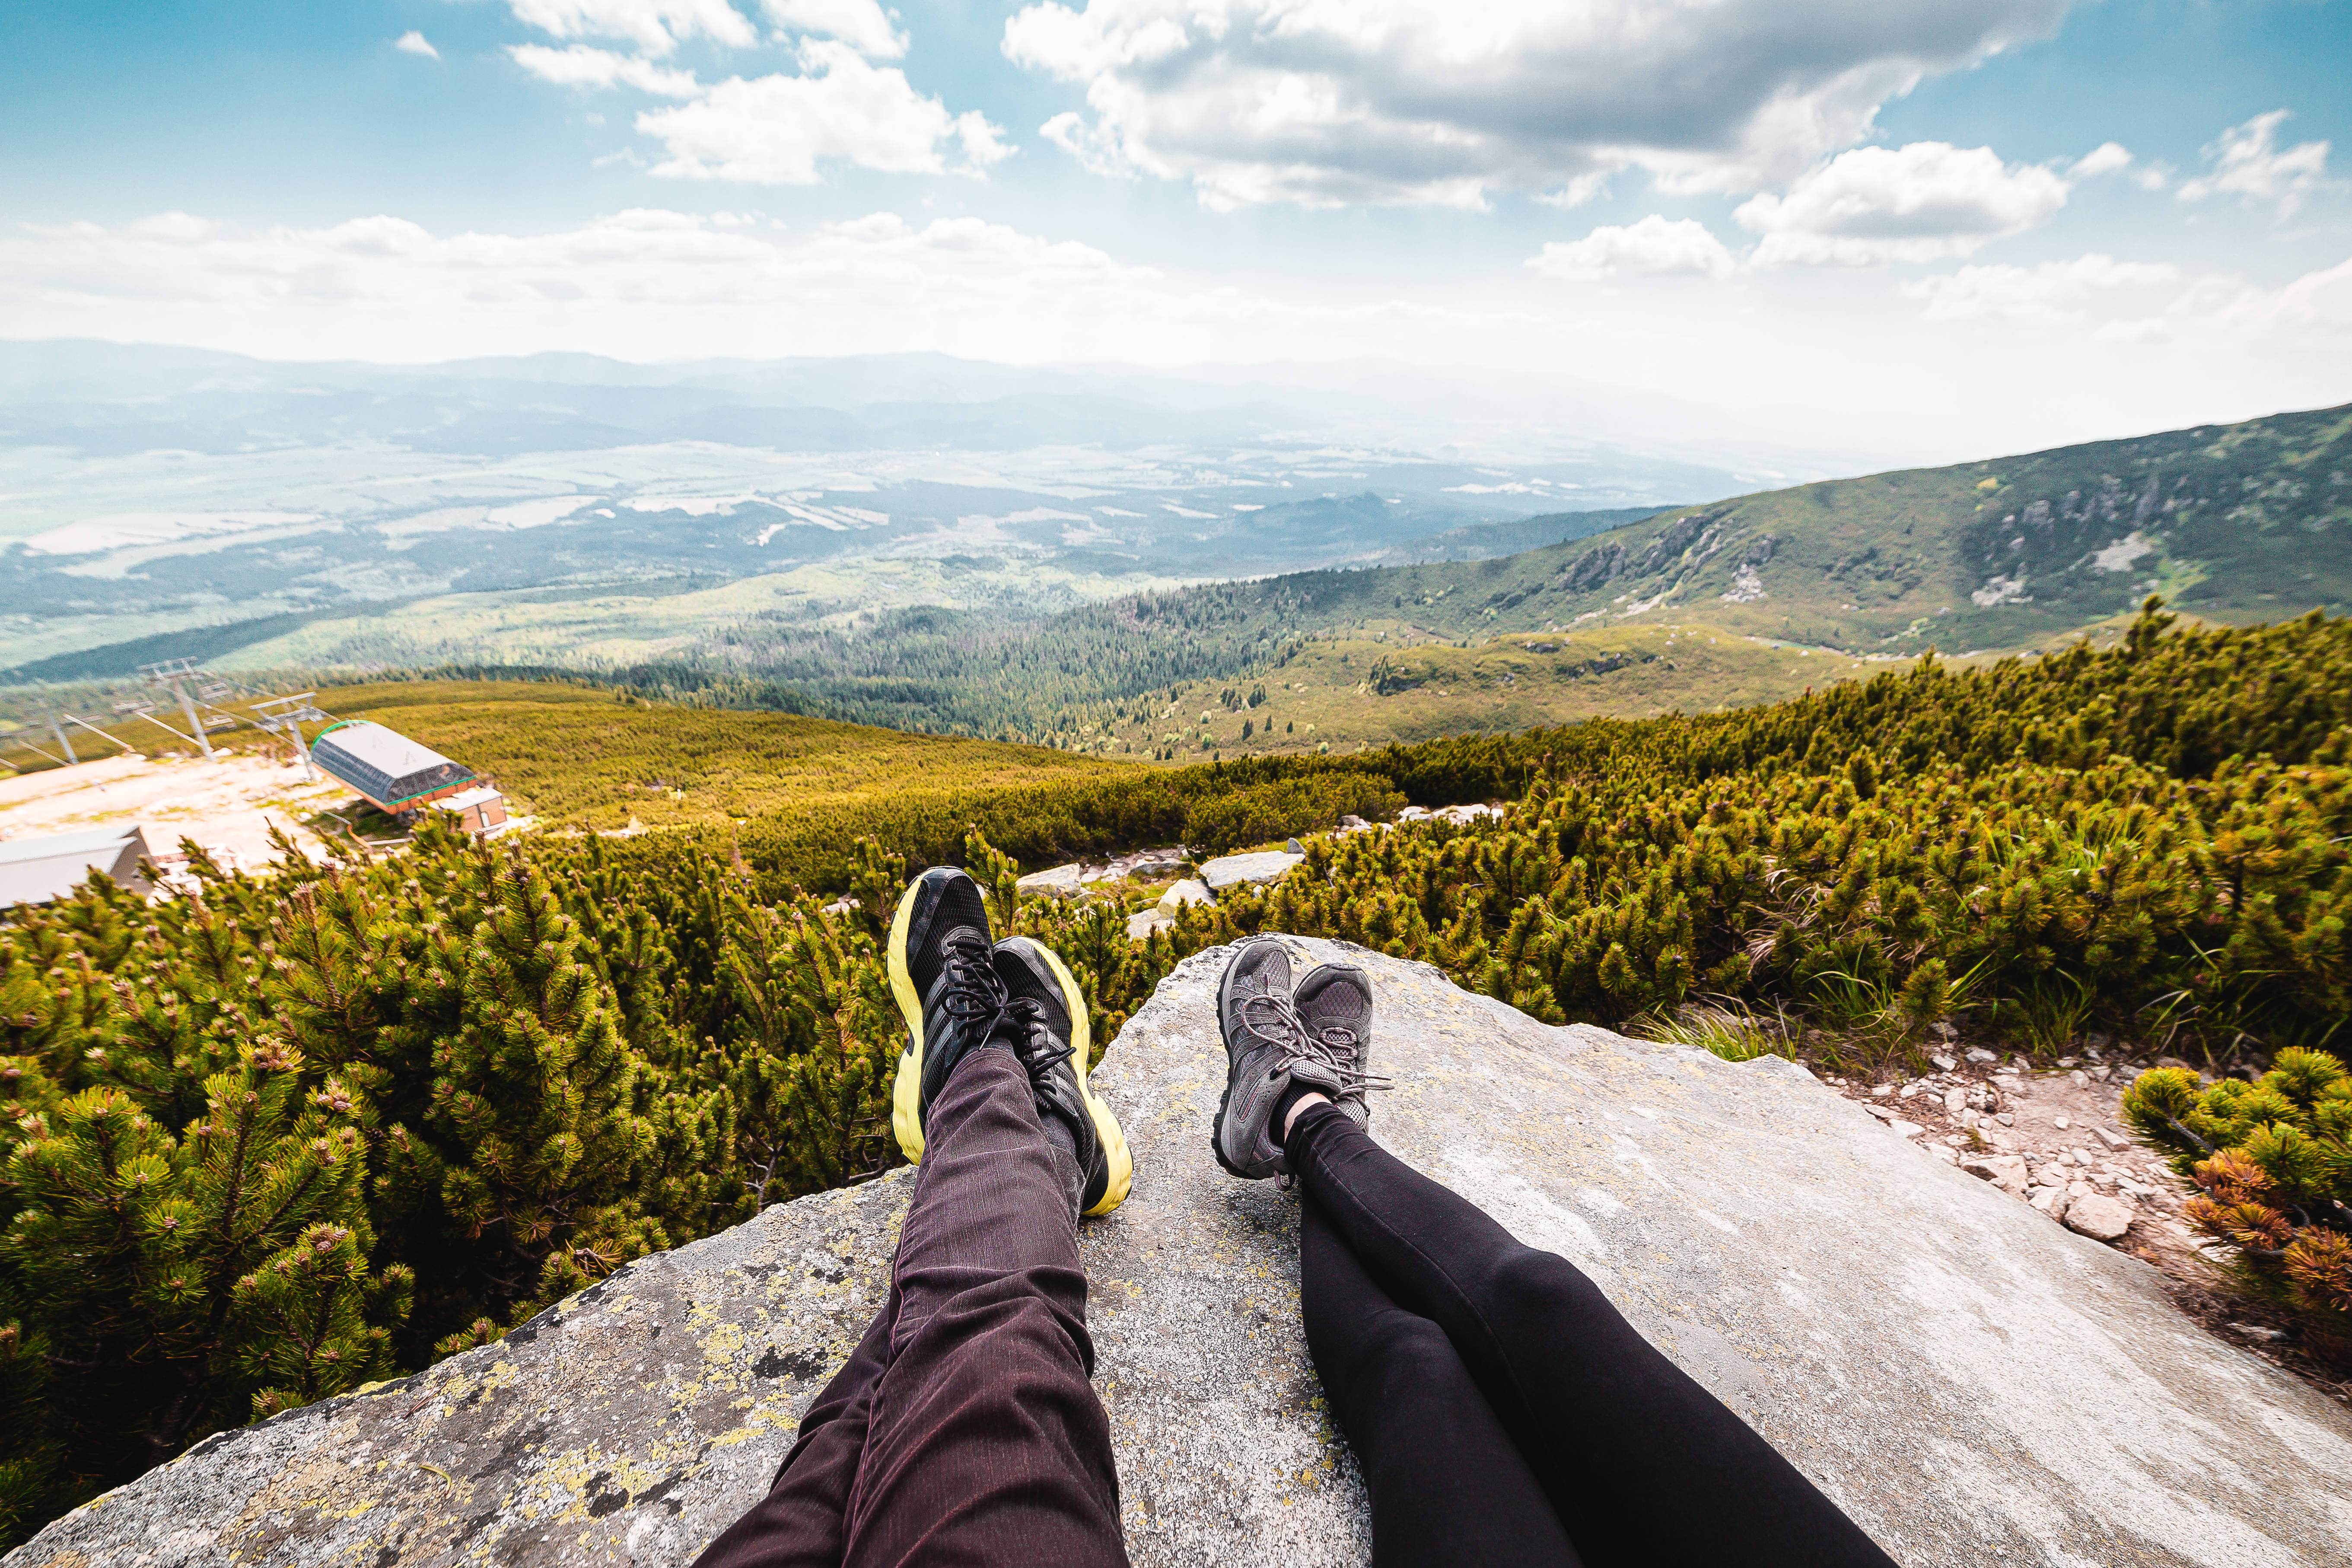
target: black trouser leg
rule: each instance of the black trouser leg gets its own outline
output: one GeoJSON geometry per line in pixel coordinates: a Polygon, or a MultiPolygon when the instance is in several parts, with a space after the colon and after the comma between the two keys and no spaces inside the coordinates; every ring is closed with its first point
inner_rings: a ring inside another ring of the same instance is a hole
{"type": "Polygon", "coordinates": [[[1759,1436],[1640,1336],[1591,1282],[1562,1258],[1524,1247],[1476,1206],[1406,1167],[1328,1104],[1303,1111],[1285,1143],[1304,1190],[1367,1273],[1400,1307],[1437,1322],[1539,1481],[1583,1560],[1596,1568],[1742,1565],[1746,1568],[1887,1568],[1892,1560],[1759,1436]]]}
{"type": "Polygon", "coordinates": [[[888,1364],[872,1394],[870,1421],[844,1518],[845,1568],[988,1568],[1033,1563],[1064,1568],[1127,1568],[1108,1419],[1090,1383],[1094,1350],[1085,1324],[1087,1284],[1076,1240],[1075,1160],[1044,1135],[1027,1072],[1008,1050],[978,1048],[958,1064],[926,1117],[929,1141],[897,1247],[888,1364]]]}
{"type": "Polygon", "coordinates": [[[1518,1568],[1578,1568],[1579,1560],[1538,1483],[1439,1326],[1400,1307],[1377,1287],[1311,1199],[1301,1205],[1302,1312],[1307,1338],[1336,1421],[1356,1454],[1370,1500],[1373,1568],[1451,1568],[1510,1563],[1518,1568]]]}

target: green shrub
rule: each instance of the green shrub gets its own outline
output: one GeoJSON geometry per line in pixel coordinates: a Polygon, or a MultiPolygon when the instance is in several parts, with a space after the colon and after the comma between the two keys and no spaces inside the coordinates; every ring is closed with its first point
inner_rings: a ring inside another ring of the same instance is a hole
{"type": "Polygon", "coordinates": [[[2242,1275],[2257,1289],[2297,1306],[2341,1348],[2352,1348],[2352,1079],[2336,1055],[2290,1047],[2277,1053],[2269,1070],[2252,1083],[2228,1078],[2204,1089],[2195,1072],[2170,1067],[2143,1073],[2124,1096],[2123,1114],[2145,1139],[2172,1152],[2172,1168],[2202,1189],[2183,1209],[2193,1228],[2234,1248],[2242,1275]]]}
{"type": "Polygon", "coordinates": [[[1199,800],[1186,812],[1185,840],[1196,852],[1217,854],[1239,847],[1330,829],[1343,816],[1355,815],[1368,819],[1390,817],[1410,803],[1378,777],[1329,775],[1278,780],[1246,786],[1199,800]]]}

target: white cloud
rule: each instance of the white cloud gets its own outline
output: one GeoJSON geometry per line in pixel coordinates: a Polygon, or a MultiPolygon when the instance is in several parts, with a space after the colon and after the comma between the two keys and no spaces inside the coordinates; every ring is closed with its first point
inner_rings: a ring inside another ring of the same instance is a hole
{"type": "Polygon", "coordinates": [[[2279,109],[2224,131],[2217,142],[2204,151],[2211,172],[2183,183],[2178,194],[2181,200],[2199,200],[2218,195],[2237,195],[2249,205],[2273,205],[2282,217],[2295,213],[2308,195],[2328,184],[2325,164],[2332,143],[2325,141],[2301,142],[2282,152],[2275,147],[2276,132],[2290,111],[2279,109]]]}
{"type": "Polygon", "coordinates": [[[2075,162],[2069,171],[2070,177],[2077,179],[2128,170],[2135,161],[2130,152],[2120,143],[2109,140],[2075,162]]]}
{"type": "MultiPolygon", "coordinates": [[[[651,170],[659,176],[771,184],[811,184],[823,180],[824,165],[838,163],[892,173],[979,174],[1015,151],[977,110],[957,114],[911,87],[901,69],[869,63],[904,54],[908,42],[874,0],[763,0],[763,10],[778,26],[797,31],[799,74],[730,79],[706,87],[691,71],[655,64],[679,38],[699,33],[730,43],[754,41],[748,22],[722,0],[510,0],[519,17],[561,37],[579,33],[631,38],[642,52],[635,56],[579,43],[560,49],[534,44],[509,47],[509,53],[524,70],[551,83],[587,88],[625,87],[688,102],[639,113],[635,127],[664,142],[667,156],[651,170]],[[950,166],[944,149],[960,142],[962,159],[950,166]]],[[[613,154],[635,162],[634,152],[613,154]]]]}
{"type": "Polygon", "coordinates": [[[876,68],[845,43],[808,38],[798,48],[803,75],[729,79],[709,88],[698,101],[639,114],[636,128],[663,141],[670,155],[653,171],[666,176],[772,184],[809,184],[821,180],[820,163],[835,161],[884,172],[978,174],[1014,151],[977,110],[953,116],[939,100],[919,94],[898,68],[876,68]],[[951,170],[941,151],[950,139],[961,142],[964,162],[951,170]]]}
{"type": "Polygon", "coordinates": [[[1651,215],[1628,226],[1600,226],[1580,241],[1547,243],[1526,265],[1548,276],[1572,280],[1598,279],[1625,273],[1640,276],[1700,276],[1718,279],[1728,276],[1738,265],[1733,255],[1700,221],[1688,219],[1670,220],[1660,215],[1651,215]]]}
{"type": "Polygon", "coordinates": [[[2107,255],[2093,253],[2067,261],[2054,261],[2030,268],[2007,265],[1979,265],[1900,285],[1898,295],[1927,300],[1926,320],[1952,321],[2000,317],[2032,322],[2078,321],[2094,298],[2105,293],[2174,285],[2181,281],[2179,268],[2168,263],[2120,262],[2107,255]]]}
{"type": "Polygon", "coordinates": [[[530,74],[559,85],[602,88],[623,85],[657,95],[677,98],[694,98],[701,89],[692,72],[663,67],[638,58],[582,45],[558,49],[538,45],[511,46],[508,53],[530,74]]]}
{"type": "Polygon", "coordinates": [[[1556,366],[1621,333],[1503,306],[1277,297],[1228,288],[1184,287],[1094,248],[964,216],[912,224],[888,213],[801,231],[663,211],[625,211],[552,233],[434,233],[408,220],[383,215],[324,227],[251,228],[175,213],[116,227],[86,224],[0,228],[0,339],[68,336],[214,346],[280,358],[348,357],[406,363],[559,349],[640,360],[929,352],[1013,363],[1116,359],[1146,363],[1355,358],[1372,352],[1433,364],[1479,360],[1556,366]]]}
{"type": "Polygon", "coordinates": [[[665,57],[683,39],[700,35],[724,46],[744,47],[756,41],[757,34],[751,22],[724,0],[509,0],[513,14],[519,21],[561,38],[600,37],[627,40],[646,56],[665,57]]]}
{"type": "Polygon", "coordinates": [[[2067,168],[2066,174],[2070,182],[2111,174],[2120,175],[2143,190],[2153,192],[2164,190],[2173,171],[2162,162],[2140,163],[2123,144],[2111,141],[2102,144],[2067,168]]]}
{"type": "Polygon", "coordinates": [[[870,58],[895,58],[903,57],[909,43],[906,33],[894,29],[877,0],[762,0],[762,10],[781,28],[833,37],[870,58]]]}
{"type": "Polygon", "coordinates": [[[1990,148],[1962,149],[1930,142],[1851,150],[1799,178],[1785,195],[1761,195],[1738,207],[1736,220],[1763,237],[1752,259],[1759,267],[1800,264],[1871,265],[1893,261],[1919,262],[1968,254],[1991,240],[2021,233],[2050,220],[2067,201],[2068,182],[2046,167],[2005,164],[1990,148]]]}
{"type": "Polygon", "coordinates": [[[2172,342],[2218,339],[2292,345],[2299,349],[2328,352],[2341,363],[2341,354],[2352,345],[2352,258],[2329,268],[2311,271],[2274,289],[2248,284],[2237,278],[2213,275],[2199,279],[2159,314],[2112,323],[2101,329],[2104,337],[2128,342],[2172,342]]]}
{"type": "Polygon", "coordinates": [[[1608,172],[1597,171],[1572,178],[1558,190],[1538,194],[1534,199],[1542,204],[1570,209],[1581,205],[1606,194],[1611,177],[1608,172]]]}
{"type": "Polygon", "coordinates": [[[437,51],[420,31],[409,30],[395,39],[393,47],[397,50],[437,60],[440,57],[437,51]]]}
{"type": "Polygon", "coordinates": [[[1046,134],[1093,167],[1190,180],[1206,205],[1411,203],[1480,207],[1492,189],[1578,191],[1578,182],[1639,166],[1671,191],[1749,191],[1782,182],[1867,133],[1879,106],[1931,73],[1966,65],[2055,26],[2068,0],[1595,0],[1534,7],[1514,0],[1087,0],[1082,9],[1042,0],[1008,20],[1002,49],[1016,64],[1085,86],[1092,121],[1057,116],[1046,134]]]}
{"type": "Polygon", "coordinates": [[[2259,334],[2316,334],[2340,342],[2352,337],[2352,258],[2331,268],[2312,271],[2276,289],[2245,289],[2215,314],[2223,325],[2259,334]]]}
{"type": "Polygon", "coordinates": [[[1039,132],[1075,157],[1087,171],[1105,177],[1132,179],[1139,177],[1141,170],[1124,154],[1117,137],[1088,122],[1076,112],[1066,111],[1055,115],[1041,125],[1039,132]]]}

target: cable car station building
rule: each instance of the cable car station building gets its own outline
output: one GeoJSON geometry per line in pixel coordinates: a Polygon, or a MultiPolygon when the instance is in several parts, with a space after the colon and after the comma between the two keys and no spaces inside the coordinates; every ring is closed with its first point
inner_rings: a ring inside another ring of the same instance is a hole
{"type": "Polygon", "coordinates": [[[478,833],[505,821],[503,798],[468,768],[371,720],[348,721],[331,725],[311,742],[309,754],[315,766],[350,787],[381,811],[409,823],[427,805],[444,805],[459,808],[467,827],[478,833]]]}

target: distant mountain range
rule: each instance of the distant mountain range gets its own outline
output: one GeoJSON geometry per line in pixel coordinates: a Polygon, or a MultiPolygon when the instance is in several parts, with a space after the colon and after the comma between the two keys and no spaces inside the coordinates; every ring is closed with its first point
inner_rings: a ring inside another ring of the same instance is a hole
{"type": "MultiPolygon", "coordinates": [[[[194,351],[84,342],[0,343],[0,665],[45,671],[106,667],[73,656],[184,631],[216,651],[298,626],[432,599],[555,590],[666,592],[679,584],[777,577],[793,603],[898,605],[909,570],[950,605],[982,610],[1003,598],[1031,616],[1139,588],[1315,566],[1489,555],[1508,546],[1466,529],[1574,510],[1630,514],[1769,478],[1785,461],[1761,461],[1705,409],[1612,389],[1381,363],[1194,368],[1012,367],[927,355],[645,366],[571,354],[421,366],[278,363],[194,351]],[[1635,426],[1676,429],[1676,444],[1633,437],[1635,426]]],[[[428,628],[409,614],[395,640],[413,649],[457,647],[473,634],[443,616],[428,628]]]]}

